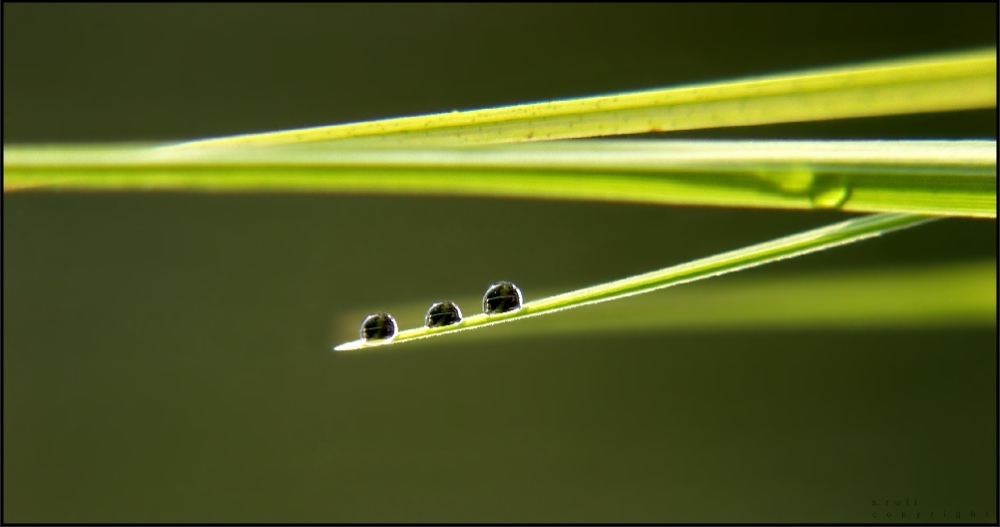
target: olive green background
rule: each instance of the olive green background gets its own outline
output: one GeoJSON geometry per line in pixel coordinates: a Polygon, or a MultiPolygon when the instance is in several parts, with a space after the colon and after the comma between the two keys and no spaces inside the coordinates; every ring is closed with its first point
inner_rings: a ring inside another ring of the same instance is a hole
{"type": "MultiPolygon", "coordinates": [[[[356,336],[336,331],[338,315],[393,303],[467,296],[500,279],[513,280],[530,300],[536,290],[568,290],[697,258],[838,220],[844,214],[508,200],[360,196],[17,193],[3,196],[3,521],[10,522],[843,522],[906,521],[997,521],[996,327],[598,334],[536,338],[481,339],[435,339],[369,354],[337,355],[329,347],[356,336]]],[[[996,44],[996,5],[238,5],[3,5],[3,143],[188,139],[680,84],[996,44]]],[[[755,277],[996,258],[996,221],[954,219],[746,272],[755,277]]],[[[996,138],[996,111],[991,110],[692,132],[670,136],[692,138],[996,138]]]]}

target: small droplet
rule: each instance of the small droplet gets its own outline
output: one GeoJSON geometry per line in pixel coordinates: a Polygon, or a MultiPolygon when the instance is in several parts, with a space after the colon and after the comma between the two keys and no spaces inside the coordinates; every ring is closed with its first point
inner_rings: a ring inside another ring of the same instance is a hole
{"type": "Polygon", "coordinates": [[[456,324],[462,320],[462,314],[457,304],[451,301],[441,301],[435,303],[429,308],[425,318],[425,325],[428,327],[441,327],[456,324]]]}
{"type": "Polygon", "coordinates": [[[397,325],[392,316],[384,312],[379,312],[368,315],[364,320],[361,325],[360,333],[361,339],[366,341],[373,340],[390,340],[396,335],[397,329],[397,325]]]}
{"type": "Polygon", "coordinates": [[[483,301],[483,309],[485,314],[497,314],[516,310],[520,308],[522,304],[522,293],[516,285],[510,282],[505,281],[501,281],[491,285],[484,296],[483,301]]]}

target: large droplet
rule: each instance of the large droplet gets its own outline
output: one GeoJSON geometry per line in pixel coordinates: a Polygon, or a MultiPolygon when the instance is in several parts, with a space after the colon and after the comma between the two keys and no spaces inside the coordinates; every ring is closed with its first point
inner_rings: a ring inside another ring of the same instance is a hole
{"type": "Polygon", "coordinates": [[[379,312],[368,315],[363,321],[361,325],[360,332],[361,339],[366,341],[373,340],[390,340],[396,335],[397,329],[397,325],[392,316],[384,312],[379,312]]]}
{"type": "Polygon", "coordinates": [[[756,175],[760,178],[775,186],[781,192],[795,195],[800,194],[809,190],[813,184],[815,177],[813,172],[806,168],[800,168],[789,170],[780,171],[768,170],[760,171],[756,175]]]}
{"type": "Polygon", "coordinates": [[[826,209],[835,209],[840,208],[850,199],[852,191],[850,185],[843,176],[826,175],[816,179],[811,189],[810,196],[811,203],[815,208],[826,209]]]}
{"type": "Polygon", "coordinates": [[[485,314],[494,314],[507,312],[516,310],[520,308],[522,304],[522,293],[516,285],[510,282],[505,281],[501,281],[491,285],[484,296],[483,301],[483,309],[485,314]]]}
{"type": "Polygon", "coordinates": [[[441,327],[456,324],[462,320],[462,314],[460,309],[454,302],[446,300],[434,303],[429,309],[425,317],[425,325],[428,327],[441,327]]]}

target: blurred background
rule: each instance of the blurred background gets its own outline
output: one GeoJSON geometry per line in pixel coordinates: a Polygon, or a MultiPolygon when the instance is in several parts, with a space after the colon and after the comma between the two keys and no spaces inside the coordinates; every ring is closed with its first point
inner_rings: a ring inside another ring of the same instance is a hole
{"type": "MultiPolygon", "coordinates": [[[[391,304],[474,296],[498,279],[513,280],[526,294],[567,290],[671,265],[844,219],[846,214],[508,200],[369,196],[23,193],[3,195],[3,521],[18,522],[865,522],[945,515],[951,521],[996,521],[996,326],[649,332],[514,338],[436,339],[369,354],[330,353],[331,345],[355,338],[333,323],[342,313],[380,310],[391,304]],[[447,237],[438,228],[441,217],[454,219],[447,237]]],[[[962,5],[50,5],[3,5],[3,143],[180,140],[650,88],[996,44],[996,4],[962,5]]],[[[912,230],[718,279],[795,276],[832,270],[917,268],[945,263],[995,261],[997,228],[994,220],[949,219],[912,230]]],[[[682,132],[676,138],[997,138],[996,110],[682,132]]]]}

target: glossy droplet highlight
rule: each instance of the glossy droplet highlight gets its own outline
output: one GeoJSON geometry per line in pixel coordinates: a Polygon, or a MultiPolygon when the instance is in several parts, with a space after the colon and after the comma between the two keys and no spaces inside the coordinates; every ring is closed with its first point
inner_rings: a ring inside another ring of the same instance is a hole
{"type": "Polygon", "coordinates": [[[456,324],[462,320],[462,314],[457,304],[451,301],[440,301],[431,305],[425,317],[425,325],[428,327],[441,327],[456,324]]]}
{"type": "Polygon", "coordinates": [[[360,332],[361,339],[366,341],[375,340],[390,340],[396,335],[397,329],[397,325],[392,316],[384,312],[379,312],[368,315],[363,321],[361,325],[360,332]]]}
{"type": "Polygon", "coordinates": [[[511,282],[501,281],[491,285],[484,296],[483,303],[483,310],[485,314],[494,314],[512,311],[519,309],[522,305],[523,300],[521,292],[517,286],[511,282]]]}

